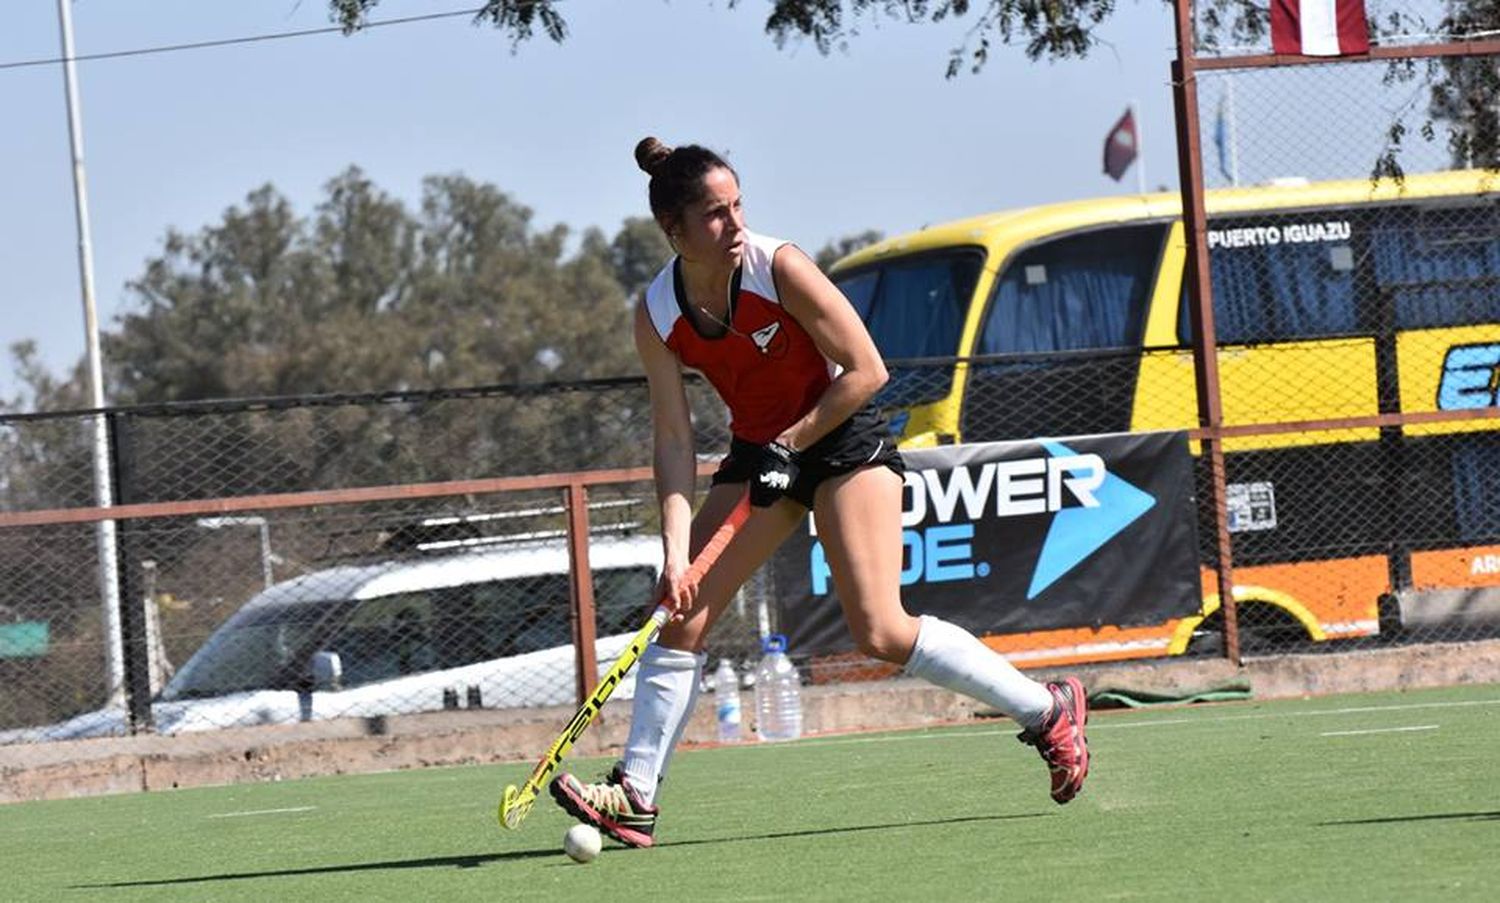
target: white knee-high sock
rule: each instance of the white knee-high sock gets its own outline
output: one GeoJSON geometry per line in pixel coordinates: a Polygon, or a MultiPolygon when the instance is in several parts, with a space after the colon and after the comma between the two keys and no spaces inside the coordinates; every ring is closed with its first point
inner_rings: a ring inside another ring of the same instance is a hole
{"type": "Polygon", "coordinates": [[[1044,685],[1025,676],[998,653],[986,646],[964,628],[931,616],[922,615],[914,649],[905,667],[907,673],[938,685],[970,696],[994,707],[1027,728],[1038,727],[1052,708],[1052,696],[1044,685]]]}
{"type": "Polygon", "coordinates": [[[630,784],[649,803],[654,803],[659,782],[666,772],[670,759],[697,702],[705,654],[671,649],[652,644],[643,652],[637,674],[631,724],[624,752],[623,767],[630,784]]]}

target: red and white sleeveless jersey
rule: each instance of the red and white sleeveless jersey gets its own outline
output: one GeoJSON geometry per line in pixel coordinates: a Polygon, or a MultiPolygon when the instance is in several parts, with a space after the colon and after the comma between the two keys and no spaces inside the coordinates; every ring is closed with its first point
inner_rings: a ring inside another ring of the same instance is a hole
{"type": "Polygon", "coordinates": [[[731,284],[731,300],[727,320],[731,328],[720,338],[700,334],[687,312],[688,301],[681,281],[678,257],[665,265],[646,290],[645,304],[656,332],[684,366],[702,372],[730,409],[732,435],[759,445],[770,441],[809,411],[830,383],[835,369],[799,323],[781,305],[771,269],[776,250],[788,242],[747,232],[740,266],[731,284]]]}

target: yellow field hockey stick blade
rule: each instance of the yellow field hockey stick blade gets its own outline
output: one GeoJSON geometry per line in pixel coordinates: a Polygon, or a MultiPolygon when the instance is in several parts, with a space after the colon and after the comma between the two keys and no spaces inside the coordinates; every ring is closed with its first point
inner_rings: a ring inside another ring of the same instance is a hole
{"type": "MultiPolygon", "coordinates": [[[[540,759],[526,783],[518,789],[515,785],[506,786],[496,815],[499,823],[507,829],[517,829],[531,809],[540,791],[580,736],[596,719],[604,704],[669,618],[669,611],[665,605],[658,604],[648,621],[643,625],[609,671],[603,676],[593,693],[579,708],[566,727],[540,759]]],[[[690,583],[697,583],[716,561],[751,513],[748,493],[743,496],[690,565],[685,578],[690,583]]]]}
{"type": "Polygon", "coordinates": [[[505,827],[513,830],[517,828],[529,812],[535,802],[536,797],[534,792],[523,795],[522,791],[515,785],[510,785],[505,788],[499,811],[499,821],[505,827]]]}
{"type": "Polygon", "coordinates": [[[515,829],[530,810],[537,796],[580,736],[596,719],[603,706],[669,617],[669,609],[659,605],[645,624],[641,627],[611,668],[602,678],[591,695],[578,710],[535,767],[525,784],[512,795],[513,787],[508,787],[500,805],[500,823],[507,828],[515,829]]]}

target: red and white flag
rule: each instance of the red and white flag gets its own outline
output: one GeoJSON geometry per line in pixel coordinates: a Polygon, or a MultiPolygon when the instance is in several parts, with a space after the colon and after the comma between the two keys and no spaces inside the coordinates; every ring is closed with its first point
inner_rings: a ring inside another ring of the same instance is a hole
{"type": "Polygon", "coordinates": [[[1107,135],[1103,156],[1104,172],[1116,181],[1120,180],[1138,154],[1138,135],[1133,116],[1133,110],[1128,109],[1107,135]]]}
{"type": "Polygon", "coordinates": [[[1363,0],[1271,0],[1270,15],[1273,51],[1278,54],[1297,54],[1309,56],[1337,56],[1366,53],[1370,50],[1367,22],[1363,0]]]}

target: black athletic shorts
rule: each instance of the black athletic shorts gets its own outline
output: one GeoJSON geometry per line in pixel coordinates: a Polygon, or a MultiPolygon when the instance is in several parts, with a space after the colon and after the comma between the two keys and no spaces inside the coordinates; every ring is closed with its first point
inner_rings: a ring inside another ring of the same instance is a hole
{"type": "MultiPolygon", "coordinates": [[[[904,464],[886,420],[874,408],[866,406],[797,456],[799,474],[785,495],[811,510],[816,488],[825,480],[871,466],[885,466],[899,475],[905,472],[904,464]]],[[[734,437],[729,452],[713,476],[712,485],[746,483],[754,477],[760,445],[734,437]]]]}

